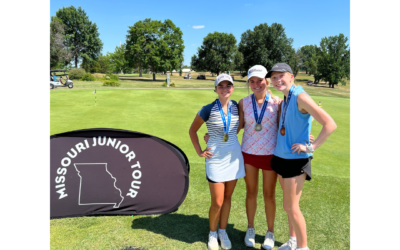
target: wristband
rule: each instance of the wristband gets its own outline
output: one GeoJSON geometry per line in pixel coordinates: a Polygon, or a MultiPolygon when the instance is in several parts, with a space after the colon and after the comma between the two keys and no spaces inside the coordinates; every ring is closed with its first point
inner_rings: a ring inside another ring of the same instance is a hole
{"type": "Polygon", "coordinates": [[[310,144],[306,144],[306,148],[312,153],[315,151],[312,146],[314,145],[311,143],[310,144]]]}

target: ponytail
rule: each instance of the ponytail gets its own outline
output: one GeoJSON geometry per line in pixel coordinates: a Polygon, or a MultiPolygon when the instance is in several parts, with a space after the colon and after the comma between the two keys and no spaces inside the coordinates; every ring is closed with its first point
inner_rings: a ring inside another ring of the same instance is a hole
{"type": "Polygon", "coordinates": [[[265,77],[267,84],[267,91],[270,95],[272,99],[275,99],[275,96],[274,96],[269,88],[270,86],[270,81],[266,78],[265,77]]]}

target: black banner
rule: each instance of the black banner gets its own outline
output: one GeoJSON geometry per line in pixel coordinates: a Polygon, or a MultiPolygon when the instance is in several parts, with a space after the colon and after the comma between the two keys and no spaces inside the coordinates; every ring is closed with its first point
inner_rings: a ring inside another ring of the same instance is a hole
{"type": "Polygon", "coordinates": [[[183,151],[172,143],[150,135],[131,131],[112,129],[85,129],[50,136],[50,218],[58,218],[97,215],[140,215],[169,213],[177,210],[187,195],[189,183],[189,162],[183,151]]]}

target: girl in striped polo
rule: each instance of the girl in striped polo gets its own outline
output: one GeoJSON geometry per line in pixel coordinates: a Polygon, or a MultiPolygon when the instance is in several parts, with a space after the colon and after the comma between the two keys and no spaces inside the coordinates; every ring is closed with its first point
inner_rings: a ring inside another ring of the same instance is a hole
{"type": "Polygon", "coordinates": [[[206,177],[208,181],[211,195],[211,206],[209,212],[209,220],[210,230],[208,244],[208,249],[215,250],[219,250],[217,238],[221,241],[221,248],[226,249],[231,249],[231,243],[226,232],[227,225],[231,206],[231,199],[237,180],[245,176],[245,172],[243,158],[241,151],[241,147],[238,141],[237,134],[239,123],[239,117],[238,106],[236,102],[229,99],[233,91],[233,80],[228,74],[220,74],[215,81],[215,91],[218,95],[218,99],[202,108],[196,116],[189,130],[189,134],[194,147],[198,155],[206,158],[206,177]],[[205,150],[202,150],[199,143],[197,132],[205,121],[210,136],[205,150]],[[219,229],[217,234],[216,230],[219,222],[219,229]]]}

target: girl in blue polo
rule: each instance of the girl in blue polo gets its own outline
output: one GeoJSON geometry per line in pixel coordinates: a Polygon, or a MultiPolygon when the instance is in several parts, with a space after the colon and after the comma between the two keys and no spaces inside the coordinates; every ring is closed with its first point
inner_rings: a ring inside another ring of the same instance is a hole
{"type": "Polygon", "coordinates": [[[289,65],[282,63],[276,63],[268,73],[266,77],[271,79],[273,87],[284,94],[284,100],[281,105],[281,114],[279,123],[277,143],[273,157],[271,161],[271,168],[277,173],[283,192],[283,206],[288,216],[289,223],[290,239],[277,250],[309,250],[307,245],[306,222],[300,210],[299,203],[303,187],[305,180],[311,180],[311,160],[313,157],[313,152],[322,145],[337,127],[333,119],[323,109],[318,106],[304,90],[301,86],[294,86],[294,76],[289,65]],[[313,143],[310,143],[309,135],[311,130],[312,118],[322,125],[322,129],[320,133],[313,143]]]}

